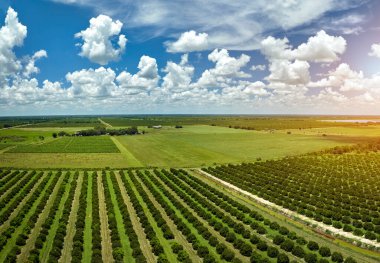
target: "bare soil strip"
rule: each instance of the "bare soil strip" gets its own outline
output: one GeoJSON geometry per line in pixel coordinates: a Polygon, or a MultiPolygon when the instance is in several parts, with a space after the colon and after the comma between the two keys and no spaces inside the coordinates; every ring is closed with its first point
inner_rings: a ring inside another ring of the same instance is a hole
{"type": "Polygon", "coordinates": [[[102,251],[102,255],[103,261],[108,263],[110,262],[114,262],[113,256],[112,253],[112,246],[110,232],[108,222],[107,210],[106,206],[104,193],[104,189],[101,178],[102,174],[99,171],[97,178],[98,187],[99,205],[99,214],[101,223],[102,251]]]}

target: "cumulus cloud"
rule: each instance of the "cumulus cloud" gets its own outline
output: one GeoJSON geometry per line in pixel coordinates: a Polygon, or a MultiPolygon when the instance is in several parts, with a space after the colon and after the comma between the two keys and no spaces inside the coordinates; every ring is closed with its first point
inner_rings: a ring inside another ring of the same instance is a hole
{"type": "Polygon", "coordinates": [[[201,33],[197,34],[194,30],[190,30],[192,31],[185,32],[181,34],[177,41],[173,42],[166,42],[167,52],[174,53],[184,53],[198,51],[202,51],[208,49],[208,34],[206,33],[201,33]]]}
{"type": "Polygon", "coordinates": [[[109,17],[105,15],[99,15],[98,17],[90,19],[90,26],[86,29],[80,32],[75,34],[75,37],[80,38],[85,42],[81,46],[81,50],[80,55],[87,58],[91,61],[97,63],[101,65],[105,65],[112,61],[117,61],[125,50],[127,40],[124,34],[120,34],[123,24],[123,23],[118,20],[114,21],[109,17]],[[117,43],[113,43],[112,39],[116,36],[118,36],[118,39],[117,43]]]}
{"type": "Polygon", "coordinates": [[[270,65],[269,69],[271,73],[267,78],[270,82],[279,82],[292,85],[305,84],[309,83],[310,78],[309,69],[310,66],[308,62],[304,61],[296,60],[292,63],[286,60],[274,60],[270,65]]]}
{"type": "Polygon", "coordinates": [[[371,49],[371,53],[370,51],[369,56],[373,56],[379,58],[380,58],[380,44],[372,44],[371,49]]]}
{"type": "Polygon", "coordinates": [[[152,58],[148,56],[144,55],[140,59],[138,66],[139,71],[133,75],[126,71],[121,72],[116,79],[120,87],[127,89],[129,89],[128,93],[138,93],[142,90],[149,90],[157,87],[159,79],[158,70],[156,59],[152,58]]]}
{"type": "Polygon", "coordinates": [[[166,67],[162,71],[166,74],[163,79],[162,87],[165,93],[171,92],[175,93],[190,89],[190,86],[194,72],[194,67],[188,64],[188,55],[184,54],[181,58],[181,62],[178,64],[168,60],[166,67]]]}
{"type": "Polygon", "coordinates": [[[39,73],[39,69],[35,64],[36,61],[42,58],[46,58],[47,56],[47,52],[44,50],[39,50],[41,51],[37,51],[29,60],[29,61],[25,67],[24,76],[28,78],[29,77],[33,74],[35,74],[39,73]]]}
{"type": "Polygon", "coordinates": [[[68,89],[70,96],[83,97],[104,97],[112,95],[117,87],[115,83],[116,75],[114,71],[110,68],[101,67],[97,69],[84,69],[70,73],[66,74],[66,79],[72,86],[68,89]]]}
{"type": "Polygon", "coordinates": [[[281,59],[292,60],[296,59],[305,61],[330,63],[339,60],[339,56],[345,52],[347,43],[343,37],[339,36],[334,36],[328,35],[325,31],[321,30],[316,35],[309,38],[307,42],[300,45],[295,49],[293,49],[287,38],[281,39],[277,39],[273,37],[268,37],[261,42],[261,52],[269,59],[281,59]]]}
{"type": "Polygon", "coordinates": [[[252,65],[250,69],[253,71],[262,71],[266,70],[266,65],[262,65],[264,64],[260,65],[252,65]]]}
{"type": "Polygon", "coordinates": [[[308,85],[311,87],[327,87],[344,92],[353,91],[364,91],[370,88],[371,85],[368,85],[368,82],[372,80],[364,77],[363,71],[357,72],[351,69],[349,65],[345,63],[342,63],[335,69],[329,72],[327,77],[320,80],[316,82],[312,82],[308,85]]]}
{"type": "Polygon", "coordinates": [[[250,56],[243,54],[238,58],[231,57],[226,49],[216,49],[207,56],[210,61],[215,63],[215,67],[210,69],[205,70],[202,74],[197,84],[204,87],[216,87],[225,84],[229,82],[235,78],[246,78],[251,76],[240,69],[247,65],[250,60],[250,56]]]}
{"type": "Polygon", "coordinates": [[[11,8],[9,8],[5,19],[5,24],[0,29],[0,85],[4,85],[5,81],[12,75],[22,70],[22,64],[17,58],[13,50],[16,47],[22,46],[25,38],[27,34],[27,28],[19,22],[18,18],[18,14],[11,8]]]}

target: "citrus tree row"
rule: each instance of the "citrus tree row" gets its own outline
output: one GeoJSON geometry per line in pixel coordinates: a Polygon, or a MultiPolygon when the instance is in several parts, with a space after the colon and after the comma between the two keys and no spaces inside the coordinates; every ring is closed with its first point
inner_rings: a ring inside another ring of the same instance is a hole
{"type": "Polygon", "coordinates": [[[220,166],[203,170],[254,194],[286,208],[342,230],[368,239],[380,241],[380,176],[378,172],[380,168],[379,156],[350,154],[336,156],[332,155],[297,157],[287,158],[280,160],[248,164],[220,166]]]}
{"type": "MultiPolygon", "coordinates": [[[[249,233],[245,227],[249,227],[257,233],[266,237],[272,247],[267,246],[267,252],[268,256],[273,256],[277,254],[279,250],[284,250],[291,253],[299,258],[304,258],[306,262],[316,262],[319,257],[319,261],[325,261],[331,256],[332,262],[343,262],[343,256],[338,252],[331,252],[329,248],[323,246],[319,247],[318,243],[310,240],[309,242],[294,232],[290,232],[286,227],[280,225],[276,222],[272,222],[253,210],[233,199],[227,195],[197,178],[190,176],[185,170],[175,170],[171,169],[172,173],[181,180],[175,180],[177,184],[185,182],[188,190],[193,189],[205,196],[202,202],[209,202],[218,206],[222,210],[216,213],[221,216],[227,212],[231,217],[235,219],[235,223],[234,227],[236,232],[241,234],[248,239],[249,233]],[[317,251],[318,254],[311,253],[317,251]]],[[[252,243],[258,244],[255,236],[251,237],[252,243]]],[[[353,258],[348,258],[346,262],[354,262],[353,258]]]]}

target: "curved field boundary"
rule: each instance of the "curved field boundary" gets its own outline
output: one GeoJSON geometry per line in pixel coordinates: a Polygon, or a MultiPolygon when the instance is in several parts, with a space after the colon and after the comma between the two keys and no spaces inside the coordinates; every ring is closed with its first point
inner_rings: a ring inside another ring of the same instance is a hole
{"type": "Polygon", "coordinates": [[[351,233],[342,231],[335,228],[314,220],[282,207],[262,198],[252,194],[236,186],[218,178],[200,169],[197,169],[198,172],[225,186],[238,192],[243,195],[248,197],[261,204],[285,215],[292,218],[297,219],[308,225],[317,226],[317,229],[326,232],[330,233],[337,237],[342,237],[351,241],[359,246],[367,245],[369,247],[374,247],[378,250],[380,249],[380,245],[378,242],[369,240],[364,238],[355,236],[351,233]]]}

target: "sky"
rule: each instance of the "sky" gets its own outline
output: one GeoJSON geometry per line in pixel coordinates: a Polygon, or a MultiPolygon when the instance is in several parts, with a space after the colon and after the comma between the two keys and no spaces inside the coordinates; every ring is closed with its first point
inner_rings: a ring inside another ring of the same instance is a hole
{"type": "Polygon", "coordinates": [[[173,0],[147,0],[141,1],[115,0],[0,0],[0,116],[75,114],[279,114],[380,114],[380,21],[376,16],[380,11],[380,0],[272,0],[235,0],[195,0],[191,1],[173,0]]]}

